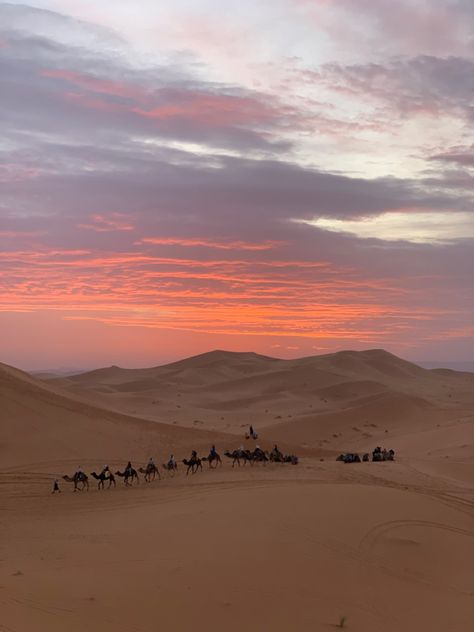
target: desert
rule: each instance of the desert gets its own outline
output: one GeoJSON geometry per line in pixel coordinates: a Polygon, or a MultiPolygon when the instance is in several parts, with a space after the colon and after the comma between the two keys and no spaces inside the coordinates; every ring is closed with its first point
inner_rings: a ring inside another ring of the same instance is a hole
{"type": "Polygon", "coordinates": [[[117,630],[146,632],[164,627],[175,630],[218,628],[232,630],[333,630],[469,630],[472,612],[473,582],[473,374],[422,369],[380,349],[280,361],[250,353],[212,352],[153,369],[133,370],[105,369],[64,378],[39,379],[3,364],[0,373],[1,414],[2,564],[0,629],[7,631],[117,630]],[[158,465],[162,479],[127,486],[118,478],[116,488],[99,490],[91,477],[89,491],[77,491],[60,477],[82,468],[88,473],[107,465],[115,472],[128,462],[145,467],[150,455],[158,465]],[[298,454],[298,465],[273,462],[234,466],[223,451],[259,446],[270,451],[276,442],[283,452],[298,454]],[[335,460],[339,452],[370,452],[377,444],[395,450],[395,461],[344,464],[335,460]],[[193,450],[205,457],[214,443],[224,463],[187,475],[181,462],[193,450]],[[173,453],[179,469],[173,477],[162,467],[173,453]],[[245,437],[249,423],[260,433],[256,441],[245,437]],[[61,494],[51,494],[53,479],[59,479],[61,494]]]}
{"type": "Polygon", "coordinates": [[[474,0],[0,0],[0,632],[472,632],[474,625],[474,0]]]}

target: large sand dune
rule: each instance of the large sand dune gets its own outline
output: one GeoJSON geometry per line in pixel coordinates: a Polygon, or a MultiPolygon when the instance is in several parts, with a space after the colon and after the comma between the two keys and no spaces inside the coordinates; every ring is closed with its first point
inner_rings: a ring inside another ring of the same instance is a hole
{"type": "Polygon", "coordinates": [[[474,374],[445,371],[428,371],[377,349],[286,361],[250,354],[214,352],[158,368],[130,370],[113,367],[58,380],[41,381],[11,367],[0,365],[0,479],[1,505],[0,632],[147,632],[160,629],[177,630],[332,630],[346,617],[344,629],[357,632],[400,631],[464,632],[471,629],[474,588],[472,566],[474,374]],[[122,466],[128,457],[140,465],[152,454],[159,463],[171,452],[184,457],[193,447],[204,453],[214,441],[220,450],[240,444],[249,421],[260,430],[264,448],[275,442],[303,457],[297,466],[277,464],[232,469],[228,460],[221,468],[186,477],[182,470],[174,477],[126,489],[121,481],[116,489],[75,493],[64,482],[62,495],[50,495],[52,478],[77,467],[98,468],[105,462],[122,466]],[[397,449],[396,462],[345,465],[333,459],[342,450],[366,450],[377,444],[397,449]]]}
{"type": "Polygon", "coordinates": [[[472,393],[474,389],[474,374],[424,369],[380,349],[361,352],[348,351],[293,360],[281,360],[249,353],[212,352],[160,367],[134,370],[111,367],[50,382],[76,395],[84,396],[104,407],[164,423],[242,434],[242,428],[250,423],[281,440],[315,447],[325,445],[364,446],[359,433],[365,433],[370,441],[388,432],[394,434],[422,426],[429,428],[472,413],[472,393]],[[345,441],[339,440],[342,431],[345,441]]]}
{"type": "Polygon", "coordinates": [[[176,427],[143,420],[100,408],[82,399],[74,399],[57,389],[45,384],[14,368],[0,364],[0,455],[2,466],[22,466],[33,463],[40,465],[56,462],[61,463],[70,461],[75,467],[96,461],[125,462],[130,458],[145,461],[149,454],[165,456],[176,448],[183,449],[195,445],[202,448],[219,439],[219,434],[190,429],[185,431],[176,427]]]}

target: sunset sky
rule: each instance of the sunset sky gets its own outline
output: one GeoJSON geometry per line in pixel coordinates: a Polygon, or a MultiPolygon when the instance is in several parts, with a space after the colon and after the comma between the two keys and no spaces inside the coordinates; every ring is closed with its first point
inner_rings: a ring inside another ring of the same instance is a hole
{"type": "Polygon", "coordinates": [[[114,364],[131,367],[158,364],[216,348],[292,357],[379,346],[410,360],[473,360],[474,180],[474,6],[473,0],[243,0],[225,3],[213,0],[38,0],[0,4],[0,361],[29,369],[64,366],[89,367],[114,364]]]}

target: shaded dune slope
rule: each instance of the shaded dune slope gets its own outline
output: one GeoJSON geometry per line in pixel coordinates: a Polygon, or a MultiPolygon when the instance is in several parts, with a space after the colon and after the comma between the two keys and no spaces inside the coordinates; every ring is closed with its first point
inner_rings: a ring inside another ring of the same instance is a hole
{"type": "Polygon", "coordinates": [[[0,456],[3,467],[20,466],[24,463],[34,463],[73,459],[86,461],[96,458],[112,460],[116,458],[131,458],[144,459],[158,451],[162,454],[184,446],[208,447],[212,440],[217,440],[215,432],[211,435],[205,431],[189,429],[183,430],[172,426],[135,418],[119,413],[99,408],[86,402],[71,398],[24,373],[9,366],[0,364],[0,456]]]}

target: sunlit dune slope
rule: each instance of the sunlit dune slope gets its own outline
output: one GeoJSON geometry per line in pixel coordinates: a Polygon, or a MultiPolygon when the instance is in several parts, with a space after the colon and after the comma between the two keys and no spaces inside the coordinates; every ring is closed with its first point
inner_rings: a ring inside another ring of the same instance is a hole
{"type": "MultiPolygon", "coordinates": [[[[150,419],[190,427],[199,427],[241,434],[249,422],[267,430],[275,426],[275,438],[294,438],[312,445],[317,439],[332,444],[332,433],[347,432],[346,438],[353,443],[358,441],[357,431],[351,431],[353,425],[377,424],[380,431],[410,430],[406,425],[419,421],[441,422],[454,416],[472,413],[474,374],[424,369],[382,350],[375,349],[366,351],[343,351],[338,353],[291,360],[275,359],[253,353],[211,352],[166,365],[147,369],[125,369],[111,367],[51,381],[72,393],[83,395],[105,407],[150,419]]],[[[378,435],[373,430],[367,434],[378,435]]]]}

